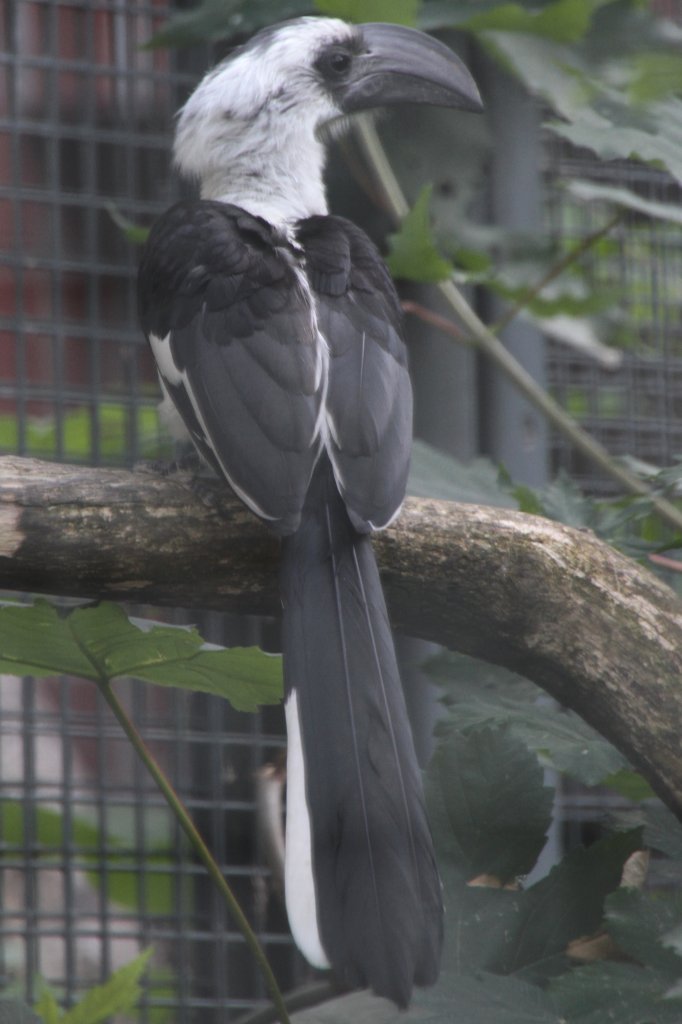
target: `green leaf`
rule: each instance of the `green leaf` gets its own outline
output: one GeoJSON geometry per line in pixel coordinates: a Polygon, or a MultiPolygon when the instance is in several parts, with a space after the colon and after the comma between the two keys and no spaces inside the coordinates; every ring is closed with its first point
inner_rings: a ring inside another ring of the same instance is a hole
{"type": "Polygon", "coordinates": [[[0,803],[0,833],[5,848],[26,849],[29,844],[37,856],[46,856],[62,849],[66,842],[83,851],[97,851],[102,848],[103,838],[98,830],[77,816],[71,816],[67,831],[63,816],[57,812],[40,806],[33,806],[29,809],[21,801],[3,800],[0,803]]]}
{"type": "Polygon", "coordinates": [[[480,458],[464,463],[417,439],[413,444],[411,464],[407,490],[410,495],[479,504],[516,508],[516,503],[508,486],[501,477],[499,468],[491,460],[480,458]]]}
{"type": "Polygon", "coordinates": [[[569,966],[566,950],[571,941],[594,932],[601,926],[606,895],[618,888],[625,860],[641,845],[641,831],[611,836],[585,849],[575,850],[537,884],[522,891],[468,885],[448,857],[449,844],[457,842],[457,838],[446,834],[444,843],[441,828],[443,819],[436,809],[434,833],[445,890],[446,912],[446,946],[443,963],[445,969],[465,974],[481,970],[518,977],[533,984],[542,984],[569,966]]]}
{"type": "Polygon", "coordinates": [[[494,57],[522,81],[531,94],[542,98],[558,113],[570,123],[585,113],[595,93],[596,84],[585,71],[575,50],[568,46],[549,39],[526,34],[495,31],[487,31],[481,35],[481,40],[494,57]]]}
{"type": "Polygon", "coordinates": [[[394,277],[408,279],[420,282],[435,282],[448,278],[453,272],[452,264],[442,258],[437,251],[432,235],[429,211],[429,207],[433,186],[427,185],[422,190],[412,210],[406,215],[398,232],[389,236],[389,255],[387,261],[390,270],[394,277]]]}
{"type": "Polygon", "coordinates": [[[682,825],[667,807],[660,803],[646,806],[644,814],[644,839],[646,844],[677,861],[682,862],[682,825]]]}
{"type": "MultiPolygon", "coordinates": [[[[42,863],[60,863],[66,843],[77,853],[79,859],[93,867],[85,872],[93,887],[102,891],[107,900],[147,913],[165,915],[177,908],[178,886],[173,874],[175,844],[167,843],[148,848],[145,857],[145,871],[141,873],[130,848],[132,843],[112,833],[106,835],[86,821],[74,814],[69,817],[68,826],[62,815],[48,808],[37,806],[29,810],[20,801],[0,800],[0,832],[3,844],[0,861],[5,857],[12,858],[29,847],[42,863]],[[107,870],[103,875],[98,869],[103,848],[107,848],[107,870]]],[[[180,895],[189,898],[191,891],[189,883],[180,895]]]]}
{"type": "Polygon", "coordinates": [[[313,0],[205,0],[189,10],[173,15],[162,29],[145,44],[145,48],[181,47],[226,39],[236,35],[247,35],[274,22],[313,13],[313,0]]]}
{"type": "Polygon", "coordinates": [[[645,892],[634,889],[620,888],[606,899],[606,922],[608,930],[618,947],[643,966],[650,967],[662,973],[672,982],[682,977],[682,958],[665,944],[667,934],[682,925],[682,893],[673,891],[662,893],[645,892]]]}
{"type": "Polygon", "coordinates": [[[482,875],[493,875],[504,884],[531,871],[544,845],[552,814],[553,791],[543,786],[543,773],[535,757],[505,729],[481,729],[465,735],[451,733],[442,738],[429,772],[430,806],[446,817],[439,827],[449,831],[449,857],[466,878],[482,875]]]}
{"type": "Polygon", "coordinates": [[[588,202],[600,202],[607,203],[643,214],[650,218],[682,225],[682,212],[677,204],[657,202],[643,198],[627,189],[576,179],[566,183],[567,191],[578,200],[588,202]]]}
{"type": "Polygon", "coordinates": [[[539,515],[543,515],[543,508],[540,495],[527,485],[520,484],[515,486],[513,492],[518,504],[519,510],[528,514],[539,515]]]}
{"type": "MultiPolygon", "coordinates": [[[[556,478],[545,488],[541,491],[535,492],[543,516],[576,528],[591,528],[595,526],[596,510],[596,504],[593,499],[586,496],[575,482],[563,469],[556,478]]],[[[528,490],[524,494],[528,499],[528,490]]]]}
{"type": "Polygon", "coordinates": [[[597,23],[583,49],[526,34],[495,31],[484,32],[482,38],[498,59],[517,75],[531,92],[547,101],[562,118],[558,121],[550,121],[545,127],[576,145],[590,148],[603,159],[632,158],[666,167],[679,181],[682,175],[682,100],[669,96],[644,108],[633,106],[628,86],[631,68],[629,58],[615,61],[613,52],[600,52],[597,40],[602,35],[601,46],[609,37],[597,23]]]}
{"type": "Polygon", "coordinates": [[[603,962],[568,972],[550,983],[549,993],[562,1020],[567,1024],[604,1024],[612,1021],[618,1024],[678,1024],[682,1018],[682,1000],[668,998],[664,984],[656,973],[639,968],[635,965],[603,962]]]}
{"type": "Polygon", "coordinates": [[[643,837],[645,846],[660,852],[675,861],[682,863],[682,825],[667,807],[658,801],[643,806],[632,811],[617,813],[612,817],[616,828],[629,828],[643,826],[644,830],[643,837]]]}
{"type": "Polygon", "coordinates": [[[141,995],[140,979],[154,950],[148,949],[134,960],[118,970],[103,984],[89,990],[78,1004],[64,1014],[59,1024],[99,1024],[116,1013],[126,1013],[133,1010],[141,995]]]}
{"type": "Polygon", "coordinates": [[[673,93],[682,93],[682,58],[678,54],[654,52],[638,54],[634,59],[635,71],[635,76],[630,86],[630,94],[634,102],[646,103],[663,98],[673,93]]]}
{"type": "Polygon", "coordinates": [[[0,1024],[41,1024],[42,1020],[45,1024],[53,1024],[53,1021],[46,1017],[39,1017],[26,1005],[17,1001],[11,1000],[0,999],[0,1024]]]}
{"type": "Polygon", "coordinates": [[[315,0],[315,8],[323,14],[355,22],[372,22],[379,21],[396,23],[412,27],[416,25],[421,0],[315,0]]]}
{"type": "Polygon", "coordinates": [[[40,600],[32,606],[8,606],[0,608],[0,671],[20,675],[77,675],[98,683],[124,676],[131,676],[159,684],[218,695],[227,699],[239,710],[255,710],[260,704],[277,702],[281,695],[281,659],[265,654],[257,649],[235,648],[229,650],[204,643],[197,631],[190,628],[155,625],[146,630],[130,621],[118,606],[105,603],[64,614],[46,601],[40,600]]]}
{"type": "Polygon", "coordinates": [[[13,605],[0,607],[0,671],[16,675],[43,675],[62,674],[75,675],[90,679],[98,679],[91,661],[74,641],[66,618],[55,607],[41,598],[33,606],[13,605]]]}
{"type": "Polygon", "coordinates": [[[46,1024],[59,1024],[61,1017],[61,1011],[54,993],[47,985],[43,983],[40,997],[34,1007],[35,1011],[46,1024]]]}
{"type": "Polygon", "coordinates": [[[426,663],[425,669],[443,688],[443,698],[450,711],[446,729],[465,733],[475,729],[507,726],[514,738],[541,759],[543,763],[569,775],[586,785],[597,785],[627,767],[627,762],[617,750],[573,712],[558,708],[540,699],[541,691],[533,684],[502,668],[457,654],[448,653],[426,663]]]}
{"type": "Polygon", "coordinates": [[[517,3],[503,3],[468,19],[463,26],[476,33],[492,29],[517,33],[526,33],[543,37],[559,42],[574,43],[583,38],[589,27],[595,6],[594,0],[556,0],[537,10],[532,10],[517,3]]]}
{"type": "Polygon", "coordinates": [[[637,802],[654,798],[655,794],[644,778],[635,771],[628,769],[620,769],[602,780],[601,784],[613,790],[630,801],[637,802]]]}
{"type": "Polygon", "coordinates": [[[106,208],[113,222],[119,227],[127,239],[132,243],[138,245],[142,245],[146,242],[151,229],[137,225],[121,213],[116,204],[112,202],[107,202],[106,208]]]}
{"type": "Polygon", "coordinates": [[[586,849],[580,848],[573,851],[541,881],[516,897],[517,913],[508,915],[510,933],[492,968],[502,973],[519,973],[528,980],[541,981],[563,964],[565,950],[572,940],[593,932],[601,925],[605,898],[619,886],[624,864],[630,855],[641,847],[641,830],[609,836],[586,849]]]}
{"type": "MultiPolygon", "coordinates": [[[[415,1000],[414,1021],[426,1021],[430,1024],[452,1024],[460,1021],[464,1024],[552,1024],[561,1024],[553,1007],[552,1000],[539,988],[512,977],[501,977],[494,974],[483,972],[462,975],[446,972],[437,988],[417,992],[415,1000]]],[[[402,1017],[396,1017],[396,1024],[400,1024],[402,1017]]]]}
{"type": "Polygon", "coordinates": [[[642,161],[667,170],[678,181],[682,181],[682,100],[673,97],[653,104],[640,114],[628,104],[627,99],[611,92],[606,94],[598,107],[586,109],[570,123],[553,121],[545,125],[548,129],[576,146],[588,148],[604,160],[627,159],[642,161]]]}

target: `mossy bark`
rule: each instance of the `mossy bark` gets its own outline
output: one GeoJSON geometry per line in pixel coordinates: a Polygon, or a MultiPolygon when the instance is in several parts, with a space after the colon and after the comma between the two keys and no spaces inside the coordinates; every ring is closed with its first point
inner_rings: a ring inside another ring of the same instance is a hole
{"type": "MultiPolygon", "coordinates": [[[[517,670],[585,718],[629,757],[671,809],[682,818],[682,604],[673,592],[643,568],[587,533],[509,510],[410,498],[395,525],[376,538],[376,549],[392,617],[397,629],[517,670]]],[[[0,460],[0,586],[4,589],[170,605],[278,614],[278,543],[221,484],[201,481],[202,497],[188,476],[84,468],[6,457],[0,460]]]]}

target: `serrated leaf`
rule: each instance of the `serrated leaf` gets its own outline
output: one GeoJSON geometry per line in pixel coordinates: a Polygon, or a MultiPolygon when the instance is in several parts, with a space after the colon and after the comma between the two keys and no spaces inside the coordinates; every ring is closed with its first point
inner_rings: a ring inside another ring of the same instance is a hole
{"type": "Polygon", "coordinates": [[[420,6],[420,0],[315,0],[315,8],[323,14],[359,23],[380,21],[400,24],[412,27],[416,25],[420,6]]]}
{"type": "Polygon", "coordinates": [[[637,802],[654,798],[655,794],[645,779],[632,769],[620,769],[602,780],[601,785],[613,790],[630,801],[637,802]]]}
{"type": "Polygon", "coordinates": [[[482,972],[460,976],[444,971],[437,985],[426,989],[416,989],[411,1006],[405,1010],[399,1010],[387,1001],[366,991],[355,992],[292,1015],[292,1024],[348,1024],[351,1020],[369,1024],[482,1024],[561,1024],[548,998],[540,989],[513,978],[505,978],[482,972]]]}
{"type": "Polygon", "coordinates": [[[473,1024],[495,1022],[499,1024],[561,1024],[551,999],[539,988],[512,977],[504,977],[484,972],[473,974],[458,975],[447,972],[437,988],[419,992],[415,999],[415,1008],[425,1010],[428,1016],[416,1018],[434,1024],[452,1024],[455,1020],[473,1024]]]}
{"type": "Polygon", "coordinates": [[[424,0],[418,21],[419,27],[425,30],[430,30],[461,26],[473,16],[482,12],[497,9],[500,5],[499,0],[455,0],[424,0]]]}
{"type": "Polygon", "coordinates": [[[177,13],[170,18],[164,27],[145,44],[145,48],[181,47],[226,39],[236,35],[246,35],[274,22],[313,12],[313,0],[205,0],[189,10],[177,13]]]}
{"type": "Polygon", "coordinates": [[[64,1014],[59,1024],[100,1024],[114,1014],[130,1012],[134,1009],[141,995],[140,979],[154,950],[148,949],[134,960],[118,970],[103,984],[89,990],[78,1004],[64,1014]]]}
{"type": "Polygon", "coordinates": [[[682,925],[682,892],[652,893],[634,889],[620,888],[606,899],[606,926],[617,946],[639,964],[655,969],[672,982],[682,977],[682,958],[671,948],[666,945],[666,935],[682,925]]]}
{"type": "Polygon", "coordinates": [[[438,253],[432,234],[429,208],[432,191],[432,185],[427,185],[422,190],[416,202],[404,219],[398,232],[389,236],[389,253],[387,263],[393,276],[425,283],[441,281],[449,277],[453,271],[453,266],[438,253]]]}
{"type": "Polygon", "coordinates": [[[39,599],[31,607],[19,605],[0,607],[0,672],[17,675],[39,675],[64,674],[81,676],[88,679],[97,679],[91,660],[82,652],[74,641],[65,616],[45,600],[39,599]]]}
{"type": "Polygon", "coordinates": [[[582,492],[578,485],[563,470],[550,485],[543,490],[542,497],[544,515],[561,523],[578,528],[591,526],[593,519],[594,502],[582,492]]]}
{"type": "Polygon", "coordinates": [[[672,859],[682,863],[682,825],[669,809],[660,803],[647,805],[643,810],[644,840],[646,845],[665,854],[672,859]]]}
{"type": "Polygon", "coordinates": [[[543,515],[543,506],[539,494],[529,486],[520,484],[514,487],[513,492],[518,504],[519,510],[528,514],[539,515],[543,515]]]}
{"type": "Polygon", "coordinates": [[[654,972],[629,964],[602,962],[568,972],[550,983],[549,993],[563,1020],[568,1024],[604,1024],[612,1021],[618,1024],[678,1024],[682,1019],[682,1000],[666,998],[666,991],[661,979],[654,972]]]}
{"type": "Polygon", "coordinates": [[[677,204],[657,202],[638,195],[628,189],[586,181],[578,179],[566,183],[566,190],[578,200],[586,202],[602,202],[607,203],[642,214],[655,219],[682,225],[682,212],[677,204]]]}
{"type": "Polygon", "coordinates": [[[623,58],[616,66],[610,35],[597,25],[586,41],[587,47],[581,48],[521,33],[490,31],[482,35],[484,42],[502,62],[518,76],[532,93],[545,99],[562,118],[545,124],[549,130],[578,146],[589,148],[606,160],[631,158],[664,167],[678,180],[682,180],[682,100],[669,96],[644,108],[633,106],[628,89],[629,62],[623,58]],[[603,45],[608,40],[606,53],[603,45]]]}
{"type": "Polygon", "coordinates": [[[643,115],[637,116],[625,99],[611,98],[607,96],[598,110],[590,108],[573,118],[573,123],[549,121],[546,126],[550,131],[577,146],[592,150],[603,160],[626,159],[636,160],[664,168],[678,181],[682,181],[682,100],[671,98],[651,105],[643,115]],[[608,111],[608,116],[601,111],[608,111]]]}
{"type": "Polygon", "coordinates": [[[0,999],[0,1024],[42,1024],[53,1024],[53,1022],[38,1016],[26,1005],[17,1001],[0,999]]]}
{"type": "Polygon", "coordinates": [[[500,4],[480,14],[475,14],[464,22],[464,27],[476,33],[493,29],[507,32],[524,33],[547,38],[557,42],[574,43],[583,38],[589,27],[595,6],[594,0],[556,0],[535,11],[517,3],[506,3],[500,4]]]}
{"type": "Polygon", "coordinates": [[[429,771],[429,803],[432,809],[437,808],[437,821],[432,822],[434,830],[446,828],[449,833],[449,855],[458,870],[467,878],[483,875],[494,876],[503,884],[531,871],[544,845],[552,814],[553,791],[543,786],[543,773],[535,757],[505,729],[480,729],[466,735],[450,733],[442,737],[429,771]]]}
{"type": "Polygon", "coordinates": [[[641,847],[641,830],[606,837],[589,847],[574,850],[542,880],[519,895],[517,917],[510,916],[509,926],[514,931],[492,968],[501,973],[519,973],[528,980],[539,981],[556,972],[556,965],[562,963],[565,950],[572,940],[595,931],[601,924],[606,896],[618,887],[625,862],[631,854],[641,847]]]}
{"type": "MultiPolygon", "coordinates": [[[[484,739],[483,749],[468,748],[476,754],[462,772],[456,757],[446,757],[441,747],[431,763],[427,778],[428,802],[445,890],[446,908],[446,949],[443,968],[464,974],[479,970],[518,975],[536,984],[567,967],[566,948],[576,938],[594,932],[602,922],[605,897],[618,887],[626,859],[641,846],[641,829],[610,836],[587,849],[576,849],[537,884],[521,892],[466,883],[478,872],[500,879],[532,860],[530,847],[515,849],[514,827],[536,812],[530,806],[539,793],[544,803],[541,778],[529,783],[523,770],[520,774],[521,792],[514,793],[513,779],[516,775],[516,755],[510,758],[508,748],[499,752],[498,763],[486,754],[484,739]],[[506,850],[487,849],[491,844],[507,848],[508,833],[484,822],[485,842],[479,844],[477,814],[485,815],[484,808],[510,825],[512,850],[507,860],[506,850]],[[480,859],[478,851],[483,847],[492,860],[480,859]],[[497,789],[507,805],[499,810],[497,789]],[[481,799],[478,794],[487,790],[490,796],[481,799]]],[[[540,814],[532,825],[537,850],[541,843],[540,814]]],[[[551,811],[548,802],[541,811],[545,828],[551,811]]]]}
{"type": "Polygon", "coordinates": [[[517,504],[507,484],[501,478],[500,469],[489,459],[477,458],[465,463],[458,460],[421,441],[416,440],[413,445],[411,464],[407,490],[410,495],[479,504],[515,508],[517,504]]]}
{"type": "Polygon", "coordinates": [[[543,763],[569,775],[586,785],[595,786],[628,766],[620,753],[576,714],[539,700],[541,691],[534,685],[502,668],[459,655],[449,653],[426,663],[425,669],[443,688],[443,700],[450,710],[447,728],[463,732],[484,727],[496,728],[505,725],[519,742],[542,759],[543,763]]]}
{"type": "Polygon", "coordinates": [[[630,87],[630,94],[634,102],[646,103],[663,98],[673,93],[682,93],[682,58],[678,54],[654,52],[638,54],[634,59],[635,75],[630,87]]]}
{"type": "Polygon", "coordinates": [[[494,31],[486,31],[481,37],[482,42],[502,64],[515,74],[532,94],[541,98],[570,123],[585,111],[594,94],[594,83],[576,63],[577,53],[570,47],[549,39],[525,34],[494,31]]]}
{"type": "Polygon", "coordinates": [[[367,990],[360,990],[325,1001],[314,1007],[302,1010],[291,1015],[291,1024],[347,1024],[352,1021],[362,1024],[416,1024],[416,1020],[423,1021],[423,1014],[411,1008],[399,1010],[391,1003],[367,990]]]}
{"type": "Polygon", "coordinates": [[[538,883],[524,891],[467,885],[463,877],[449,861],[447,845],[444,851],[440,831],[437,827],[435,833],[446,899],[446,946],[443,962],[444,969],[466,974],[480,970],[506,975],[514,975],[533,984],[542,984],[569,966],[566,950],[571,941],[595,932],[602,924],[605,897],[618,887],[625,861],[641,844],[641,833],[635,832],[611,836],[585,849],[575,850],[538,883]]]}
{"type": "Polygon", "coordinates": [[[59,1024],[62,1014],[56,998],[54,994],[47,984],[43,983],[40,997],[34,1007],[35,1011],[45,1024],[59,1024]]]}
{"type": "Polygon", "coordinates": [[[255,710],[260,704],[277,702],[281,695],[281,666],[279,658],[267,655],[255,648],[224,649],[205,644],[195,629],[164,626],[144,630],[132,623],[118,606],[106,603],[63,614],[48,602],[40,600],[31,606],[0,607],[0,671],[20,675],[77,675],[98,683],[124,676],[131,676],[159,684],[218,695],[227,699],[239,710],[255,710]]]}

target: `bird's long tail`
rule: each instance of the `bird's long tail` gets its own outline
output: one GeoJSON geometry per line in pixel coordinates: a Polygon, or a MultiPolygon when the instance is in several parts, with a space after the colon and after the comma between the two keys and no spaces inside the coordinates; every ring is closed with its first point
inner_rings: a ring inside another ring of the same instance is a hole
{"type": "Polygon", "coordinates": [[[286,885],[287,907],[294,937],[309,961],[319,966],[331,965],[341,982],[352,987],[366,985],[404,1007],[409,1002],[413,984],[433,984],[438,974],[442,936],[441,892],[418,768],[379,576],[369,538],[353,529],[327,464],[316,471],[299,531],[283,541],[282,575],[284,668],[288,735],[286,885]]]}

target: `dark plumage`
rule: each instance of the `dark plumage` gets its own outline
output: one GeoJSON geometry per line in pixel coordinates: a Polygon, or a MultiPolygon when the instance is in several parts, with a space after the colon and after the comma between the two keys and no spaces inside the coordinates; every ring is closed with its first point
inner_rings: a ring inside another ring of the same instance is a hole
{"type": "Polygon", "coordinates": [[[415,984],[431,984],[438,975],[442,935],[440,884],[384,599],[369,536],[397,515],[405,492],[411,443],[412,401],[398,298],[379,253],[360,228],[327,213],[323,181],[324,148],[321,129],[345,114],[385,103],[415,102],[480,108],[476,87],[461,62],[445,45],[394,24],[351,26],[332,18],[304,18],[267,29],[208,74],[179,113],[175,144],[175,161],[183,172],[198,179],[204,199],[174,205],[153,228],[139,270],[140,319],[158,363],[160,378],[198,449],[251,509],[282,537],[283,650],[288,734],[286,896],[293,937],[313,965],[332,967],[344,985],[367,985],[405,1007],[415,984]]]}

